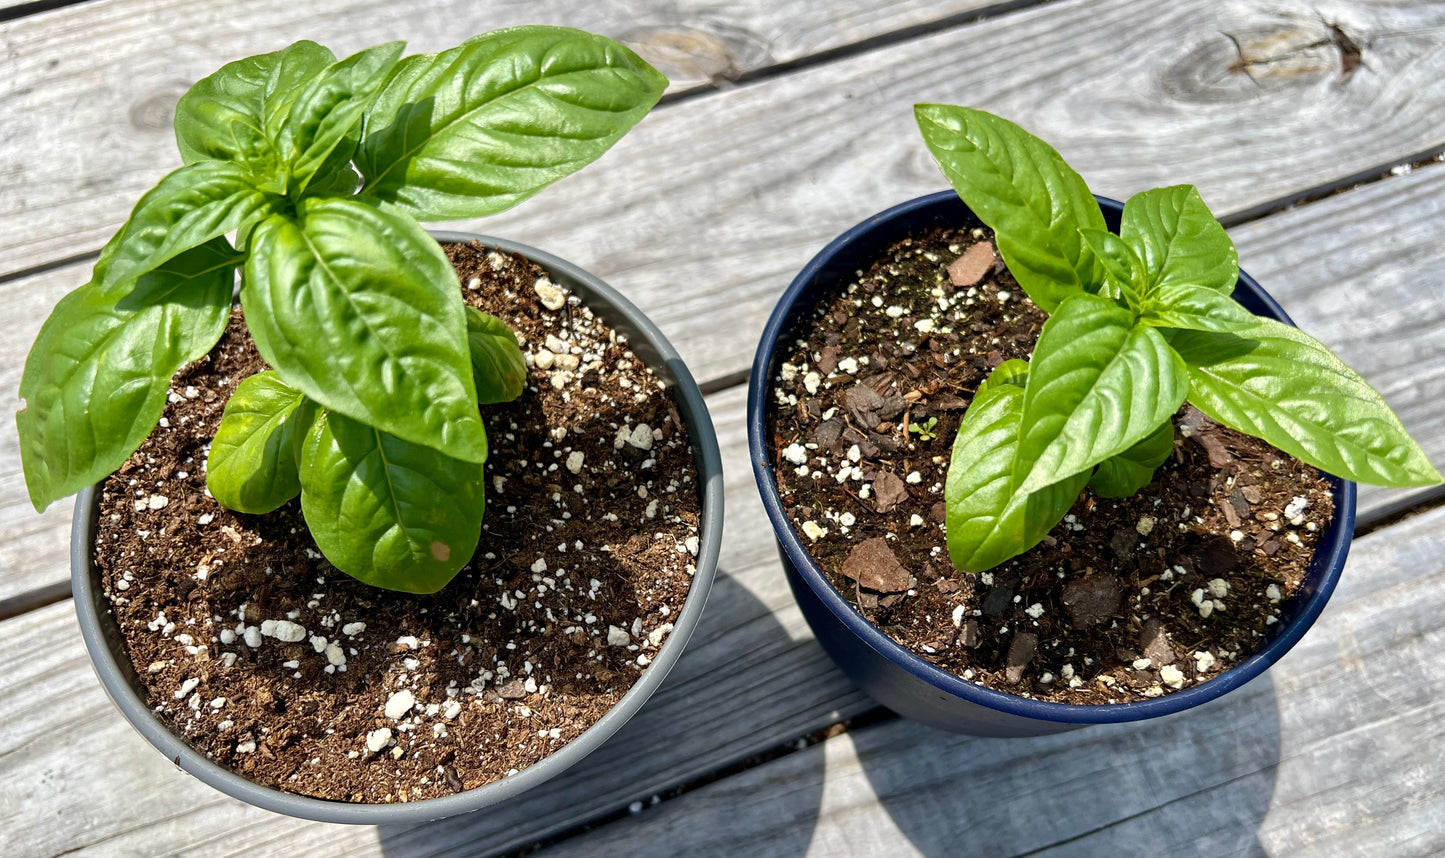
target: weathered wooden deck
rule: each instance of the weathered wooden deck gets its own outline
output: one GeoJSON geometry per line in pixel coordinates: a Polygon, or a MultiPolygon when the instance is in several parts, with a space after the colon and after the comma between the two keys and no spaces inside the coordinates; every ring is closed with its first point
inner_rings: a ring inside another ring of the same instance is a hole
{"type": "Polygon", "coordinates": [[[183,775],[128,729],[91,674],[67,594],[68,507],[36,515],[26,499],[13,429],[0,432],[0,855],[493,855],[542,845],[541,855],[1431,855],[1445,852],[1445,492],[1362,491],[1359,539],[1332,605],[1302,643],[1264,678],[1214,704],[1171,719],[1019,741],[968,739],[892,718],[856,691],[814,643],[784,583],[747,462],[741,385],[766,314],[795,271],[838,232],[888,205],[944,187],[911,121],[914,101],[965,103],[1001,112],[1054,142],[1099,193],[1120,197],[1157,185],[1192,181],[1230,226],[1243,264],[1307,328],[1363,373],[1396,408],[1438,466],[1445,457],[1445,164],[1445,4],[1423,0],[942,0],[533,2],[266,0],[237,4],[151,0],[0,3],[0,402],[14,403],[24,356],[46,312],[86,278],[95,254],[141,192],[179,162],[168,130],[175,98],[219,63],[310,37],[344,52],[396,37],[432,51],[494,26],[546,21],[588,28],[631,42],[675,80],[669,99],[596,166],[503,216],[464,226],[541,245],[600,274],[652,315],[706,383],[728,470],[728,518],[721,575],[691,648],[641,715],[582,765],[511,804],[430,825],[373,829],[299,822],[241,805],[183,775]]]}

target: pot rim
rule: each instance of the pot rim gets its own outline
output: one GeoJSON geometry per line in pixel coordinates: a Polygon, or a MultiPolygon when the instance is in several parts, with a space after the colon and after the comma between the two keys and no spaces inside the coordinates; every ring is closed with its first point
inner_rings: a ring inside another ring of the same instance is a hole
{"type": "MultiPolygon", "coordinates": [[[[1350,545],[1354,525],[1357,488],[1353,482],[1325,475],[1334,484],[1335,515],[1318,545],[1312,565],[1323,564],[1322,580],[1293,616],[1263,649],[1205,682],[1152,699],[1118,704],[1068,704],[1026,698],[988,688],[937,667],[905,648],[869,621],[829,582],[795,532],[785,514],[773,474],[764,418],[772,363],[803,296],[833,257],[881,226],[925,209],[948,203],[962,204],[954,190],[945,190],[906,201],[862,221],[833,240],[805,266],[786,289],[768,319],[754,359],[749,381],[747,425],[750,455],[759,492],[781,549],[811,590],[835,617],[877,654],[943,693],[1001,712],[1037,720],[1077,724],[1118,723],[1168,715],[1205,703],[1241,686],[1263,673],[1301,639],[1322,611],[1338,582],[1350,545]]],[[[1294,325],[1283,309],[1247,272],[1239,271],[1239,283],[1282,321],[1294,325]]],[[[1105,211],[1121,212],[1123,205],[1119,201],[1095,195],[1105,211]]]]}
{"type": "Polygon", "coordinates": [[[97,581],[90,549],[99,509],[97,485],[83,489],[77,497],[71,536],[72,589],[83,640],[105,690],[133,727],[181,769],[226,794],[271,811],[320,822],[360,824],[419,823],[473,811],[512,798],[563,772],[600,746],[640,709],[674,666],[699,623],[715,573],[721,546],[724,490],[720,449],[703,395],[677,351],[657,327],[628,300],[595,275],[559,257],[518,242],[475,233],[432,230],[431,235],[440,243],[480,243],[530,258],[567,287],[583,286],[590,309],[614,328],[627,329],[634,351],[651,351],[638,356],[674,391],[694,449],[701,502],[696,570],[683,607],[673,622],[675,627],[645,672],[612,708],[582,734],[542,760],[512,776],[453,795],[405,803],[367,804],[329,800],[289,793],[251,781],[201,754],[157,719],[129,677],[135,671],[128,658],[114,649],[120,633],[97,581]]]}

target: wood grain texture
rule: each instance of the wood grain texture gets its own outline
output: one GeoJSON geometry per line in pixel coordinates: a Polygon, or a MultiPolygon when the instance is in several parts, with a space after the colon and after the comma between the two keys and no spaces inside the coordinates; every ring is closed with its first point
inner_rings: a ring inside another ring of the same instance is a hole
{"type": "MultiPolygon", "coordinates": [[[[1445,166],[1434,165],[1408,175],[1395,177],[1230,230],[1245,268],[1276,298],[1302,329],[1323,341],[1378,389],[1440,469],[1445,470],[1445,287],[1439,249],[1445,241],[1445,166]]],[[[1361,485],[1360,508],[1365,514],[1420,492],[1361,485]]]]}
{"type": "Polygon", "coordinates": [[[701,626],[674,671],[641,713],[600,750],[571,770],[508,805],[426,826],[373,829],[299,822],[244,806],[180,773],[133,732],[106,698],[88,665],[69,601],[0,623],[0,758],[0,856],[148,854],[272,854],[283,847],[288,854],[425,856],[506,852],[768,749],[872,706],[831,663],[812,639],[782,577],[760,504],[756,503],[742,425],[742,391],[737,389],[709,398],[723,445],[728,507],[722,567],[701,626]]]}
{"type": "MultiPolygon", "coordinates": [[[[1100,191],[1119,197],[1150,185],[1196,180],[1217,212],[1236,211],[1438,144],[1445,9],[1440,4],[1285,0],[1066,0],[672,104],[653,115],[599,164],[506,216],[469,226],[533,242],[603,274],[657,320],[703,379],[746,368],[768,310],[795,271],[839,231],[892,203],[942,187],[907,114],[913,100],[965,101],[1006,113],[1054,141],[1100,191]],[[1364,47],[1364,64],[1349,74],[1325,23],[1336,22],[1364,47]]],[[[1208,852],[1325,854],[1333,843],[1381,844],[1401,854],[1444,848],[1425,827],[1441,810],[1439,739],[1441,574],[1437,515],[1384,530],[1359,544],[1336,606],[1276,672],[1220,705],[1227,718],[1091,731],[1026,745],[959,740],[896,721],[798,753],[604,828],[590,845],[704,851],[709,844],[746,854],[852,854],[873,843],[893,853],[951,854],[1016,838],[1030,849],[1208,852]],[[1080,811],[1076,822],[1035,782],[1064,780],[1080,811]]],[[[729,494],[724,571],[690,650],[641,716],[582,766],[508,806],[434,825],[380,830],[300,823],[245,807],[181,775],[126,727],[93,679],[66,603],[0,623],[0,855],[227,854],[428,855],[483,854],[517,848],[870,707],[813,644],[779,572],[742,443],[742,390],[709,398],[724,443],[729,494]]],[[[174,163],[168,114],[181,90],[220,62],[309,34],[344,51],[400,35],[426,50],[455,42],[455,31],[421,18],[416,2],[251,3],[244,18],[180,15],[178,1],[100,0],[0,26],[7,71],[0,82],[0,275],[96,249],[142,191],[174,163]]],[[[1437,463],[1442,461],[1442,276],[1436,271],[1445,167],[1399,177],[1235,230],[1245,264],[1306,328],[1336,346],[1400,408],[1437,463]],[[1369,289],[1401,298],[1394,310],[1361,302],[1369,289]]],[[[860,3],[854,13],[788,0],[761,11],[742,5],[488,3],[444,2],[461,32],[565,12],[567,22],[680,52],[705,80],[711,55],[745,72],[944,14],[934,3],[860,3]]],[[[65,576],[68,509],[36,516],[24,498],[13,432],[0,432],[0,598],[65,576]]],[[[0,283],[0,301],[12,322],[0,336],[0,402],[13,402],[24,355],[45,311],[87,275],[84,263],[0,283]]]]}
{"type": "Polygon", "coordinates": [[[549,194],[479,226],[570,251],[606,279],[616,279],[673,336],[688,343],[682,354],[703,378],[748,366],[771,304],[808,260],[845,229],[898,202],[948,187],[924,149],[910,112],[913,102],[967,103],[1006,115],[1055,144],[1097,192],[1121,199],[1145,188],[1191,181],[1218,214],[1241,210],[1441,142],[1434,99],[1445,94],[1435,82],[1445,70],[1445,5],[1379,3],[1312,5],[1301,2],[1176,2],[1165,4],[1102,0],[1052,4],[680,105],[649,117],[596,169],[573,176],[549,194]],[[1229,71],[1239,59],[1228,33],[1260,42],[1322,28],[1319,15],[1340,19],[1368,45],[1368,66],[1343,79],[1338,68],[1254,77],[1229,71]]]}
{"type": "MultiPolygon", "coordinates": [[[[1438,248],[1445,245],[1445,164],[1389,179],[1238,227],[1232,231],[1246,268],[1285,306],[1297,323],[1330,346],[1381,390],[1438,466],[1445,466],[1445,299],[1445,271],[1438,265],[1438,248]]],[[[23,486],[16,435],[0,431],[0,600],[63,579],[67,572],[69,503],[56,503],[41,517],[31,509],[23,486]]],[[[701,380],[746,368],[737,343],[750,336],[745,348],[752,349],[776,294],[743,296],[729,309],[730,318],[755,317],[759,328],[718,323],[716,315],[658,320],[675,346],[692,360],[693,373],[701,380]],[[708,347],[725,336],[731,345],[733,364],[708,347]]],[[[0,304],[13,309],[12,323],[0,328],[0,402],[14,402],[24,358],[45,313],[63,295],[79,272],[73,266],[0,284],[0,304]]],[[[641,306],[679,306],[689,300],[685,291],[625,275],[612,281],[641,306]]],[[[1377,510],[1414,493],[1362,486],[1360,511],[1377,510]]],[[[728,510],[758,503],[750,494],[728,510]]]]}
{"type": "Polygon", "coordinates": [[[1180,855],[1425,856],[1445,850],[1445,828],[1438,825],[1445,799],[1445,669],[1437,655],[1445,639],[1445,511],[1437,511],[1360,540],[1330,606],[1304,640],[1264,677],[1214,703],[1170,718],[1025,740],[989,740],[953,736],[899,719],[852,732],[721,781],[538,853],[549,858],[578,855],[878,855],[1180,855]]]}
{"type": "Polygon", "coordinates": [[[372,44],[404,38],[412,51],[441,51],[480,31],[524,24],[558,24],[604,33],[630,45],[672,79],[672,92],[684,91],[840,48],[996,6],[1019,5],[992,0],[846,0],[821,6],[801,0],[755,3],[700,0],[661,3],[650,0],[522,0],[407,2],[376,0],[322,0],[304,3],[264,0],[239,7],[169,0],[96,0],[0,24],[0,53],[6,60],[0,86],[0,178],[0,275],[98,248],[120,224],[140,195],[180,162],[170,130],[175,103],[191,84],[227,62],[310,37],[343,55],[372,44]]]}
{"type": "MultiPolygon", "coordinates": [[[[913,127],[910,106],[915,101],[965,102],[999,111],[1055,142],[1100,192],[1120,196],[1153,185],[1193,181],[1220,213],[1246,208],[1438,144],[1445,6],[1417,3],[1309,3],[1304,0],[1190,0],[1162,5],[1141,0],[1068,0],[950,30],[670,106],[650,117],[600,163],[484,227],[559,250],[602,276],[655,297],[644,309],[664,323],[704,334],[684,355],[699,366],[744,365],[764,316],[738,307],[764,308],[807,259],[840,231],[888,205],[944,186],[913,127]],[[1338,20],[1366,49],[1365,64],[1345,76],[1339,50],[1301,49],[1318,67],[1260,61],[1242,67],[1232,34],[1259,55],[1329,36],[1321,20],[1338,20]]],[[[296,20],[298,4],[270,4],[241,24],[218,16],[204,24],[224,32],[179,36],[166,7],[116,0],[63,10],[39,34],[8,32],[17,78],[3,102],[10,119],[0,131],[0,173],[8,176],[0,208],[0,273],[99,247],[141,192],[177,162],[168,137],[169,106],[188,82],[210,70],[218,59],[310,33],[337,31],[341,50],[391,35],[410,35],[419,47],[436,47],[444,39],[417,33],[417,14],[404,4],[382,5],[375,20],[359,15],[296,20]],[[99,43],[77,52],[77,29],[99,43]],[[129,65],[104,66],[113,56],[129,65]]]]}
{"type": "Polygon", "coordinates": [[[19,452],[19,441],[11,411],[18,409],[18,391],[25,359],[43,320],[57,302],[75,285],[74,277],[79,273],[70,266],[43,275],[0,283],[0,305],[6,308],[7,324],[0,325],[0,402],[5,420],[0,425],[0,599],[12,598],[23,592],[68,579],[70,518],[74,503],[68,499],[51,504],[43,514],[38,514],[31,504],[25,486],[19,452]]]}

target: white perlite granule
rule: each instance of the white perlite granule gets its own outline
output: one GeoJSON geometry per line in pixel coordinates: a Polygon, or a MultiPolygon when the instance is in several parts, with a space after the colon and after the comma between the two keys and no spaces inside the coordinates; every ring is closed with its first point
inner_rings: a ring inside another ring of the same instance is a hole
{"type": "Polygon", "coordinates": [[[264,620],[260,630],[262,635],[273,637],[282,642],[294,643],[305,639],[307,635],[306,629],[297,623],[287,620],[264,620]]]}
{"type": "Polygon", "coordinates": [[[559,310],[565,305],[567,296],[565,292],[554,285],[546,278],[539,278],[534,285],[534,290],[543,306],[549,310],[559,310]]]}
{"type": "Polygon", "coordinates": [[[390,728],[382,727],[367,734],[366,741],[367,749],[374,753],[377,753],[384,749],[390,741],[392,736],[392,732],[390,728]]]}
{"type": "Polygon", "coordinates": [[[415,706],[416,700],[411,690],[402,690],[391,694],[384,707],[384,713],[389,719],[396,720],[402,718],[415,706]]]}

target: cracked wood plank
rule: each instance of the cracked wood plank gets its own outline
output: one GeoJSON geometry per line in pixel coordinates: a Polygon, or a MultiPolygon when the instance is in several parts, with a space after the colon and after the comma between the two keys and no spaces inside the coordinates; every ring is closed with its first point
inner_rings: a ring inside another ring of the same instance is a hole
{"type": "MultiPolygon", "coordinates": [[[[710,292],[772,288],[840,230],[893,202],[944,186],[921,145],[908,108],[915,101],[964,102],[1014,117],[1058,145],[1100,191],[1117,195],[1153,185],[1194,181],[1219,211],[1239,210],[1435,146],[1444,55],[1437,48],[1445,10],[1434,4],[1353,3],[1324,14],[1302,0],[1187,0],[1161,7],[1142,0],[1067,0],[916,38],[664,108],[646,121],[596,168],[488,223],[531,241],[587,248],[580,261],[605,277],[625,271],[710,292]],[[1323,40],[1313,71],[1269,76],[1231,72],[1241,55],[1234,41],[1272,37],[1323,40]],[[1332,46],[1324,21],[1341,27],[1361,51],[1361,67],[1342,78],[1348,54],[1332,46]],[[755,224],[768,226],[763,253],[749,252],[755,224]],[[1123,45],[1112,35],[1127,28],[1132,38],[1123,45]]],[[[0,274],[96,250],[123,219],[136,198],[178,162],[169,132],[171,107],[188,83],[227,59],[306,35],[336,32],[341,51],[395,35],[410,36],[418,49],[451,42],[401,3],[362,16],[335,0],[298,16],[296,4],[258,6],[241,29],[221,15],[203,25],[221,32],[178,31],[171,6],[108,0],[49,13],[36,28],[21,20],[0,26],[15,78],[0,100],[9,120],[0,132],[0,173],[8,177],[0,205],[0,274]]],[[[716,30],[728,62],[743,70],[808,56],[810,51],[889,30],[884,12],[840,13],[846,35],[835,39],[827,24],[757,24],[649,10],[621,23],[588,4],[569,18],[565,8],[525,6],[527,17],[564,19],[622,36],[635,30],[666,48],[672,33],[716,30]],[[727,38],[766,45],[766,58],[749,61],[727,38]]],[[[807,15],[785,2],[779,21],[807,20],[807,15]]],[[[699,62],[711,49],[691,45],[677,55],[699,62]]],[[[522,14],[510,5],[489,20],[506,24],[522,14]]],[[[460,21],[475,19],[455,0],[460,21]]],[[[920,16],[900,13],[899,27],[920,16]]]]}
{"type": "Polygon", "coordinates": [[[671,78],[673,93],[708,86],[809,57],[987,10],[1025,5],[1036,0],[851,0],[820,5],[803,0],[777,0],[765,4],[618,0],[604,2],[504,0],[482,4],[463,0],[381,3],[362,0],[321,0],[305,3],[268,0],[247,3],[243,13],[219,3],[211,7],[181,0],[96,0],[0,24],[6,79],[0,85],[0,177],[0,275],[95,250],[118,228],[139,196],[180,162],[170,131],[174,105],[188,87],[224,63],[310,37],[343,55],[375,43],[404,38],[413,52],[444,50],[476,32],[524,24],[560,24],[606,34],[629,44],[671,78]]]}

